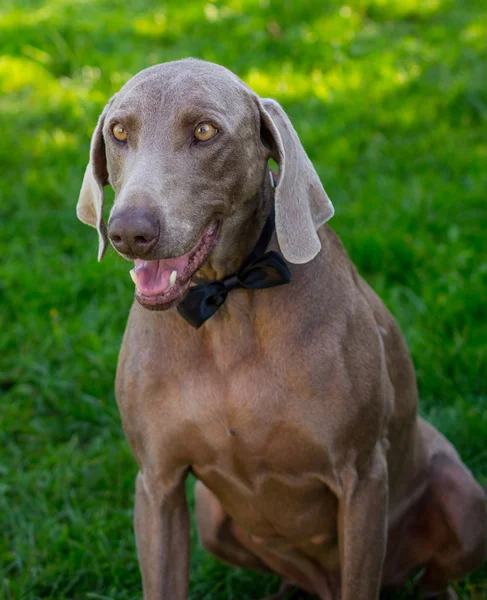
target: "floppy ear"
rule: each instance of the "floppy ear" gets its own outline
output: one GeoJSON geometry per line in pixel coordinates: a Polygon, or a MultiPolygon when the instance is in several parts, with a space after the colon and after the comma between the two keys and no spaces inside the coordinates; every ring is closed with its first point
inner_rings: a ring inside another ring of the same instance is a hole
{"type": "Polygon", "coordinates": [[[108,184],[108,174],[106,162],[105,144],[103,138],[102,131],[106,113],[109,105],[107,105],[99,118],[98,122],[92,137],[90,151],[90,159],[86,169],[78,201],[76,210],[78,218],[84,223],[97,228],[99,239],[98,261],[101,261],[105,253],[108,241],[107,230],[103,215],[104,201],[104,186],[108,184]]]}
{"type": "Polygon", "coordinates": [[[292,263],[305,263],[313,259],[322,248],[316,230],[333,216],[334,208],[326,193],[316,172],[302,145],[296,132],[284,110],[278,103],[270,99],[261,99],[259,103],[261,116],[261,133],[264,143],[270,147],[270,156],[279,164],[280,175],[275,194],[276,233],[281,250],[285,258],[292,263]]]}

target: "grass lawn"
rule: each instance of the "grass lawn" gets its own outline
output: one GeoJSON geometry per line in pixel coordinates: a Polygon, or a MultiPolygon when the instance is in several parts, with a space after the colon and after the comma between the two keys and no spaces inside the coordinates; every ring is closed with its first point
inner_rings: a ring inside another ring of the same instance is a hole
{"type": "MultiPolygon", "coordinates": [[[[487,484],[487,0],[334,0],[327,2],[278,0],[132,0],[3,0],[0,6],[0,326],[0,594],[1,600],[130,600],[142,598],[131,523],[135,464],[121,429],[113,391],[117,355],[133,293],[128,267],[111,251],[101,264],[96,263],[97,233],[76,221],[75,206],[96,118],[109,97],[133,74],[149,65],[191,55],[215,61],[235,71],[260,94],[277,98],[289,113],[336,207],[332,223],[361,272],[379,293],[400,322],[416,364],[423,414],[451,439],[482,484],[487,484]]],[[[194,537],[191,577],[191,600],[254,599],[276,589],[276,579],[224,567],[203,552],[194,537]]],[[[487,599],[486,567],[456,586],[461,598],[487,599]]]]}

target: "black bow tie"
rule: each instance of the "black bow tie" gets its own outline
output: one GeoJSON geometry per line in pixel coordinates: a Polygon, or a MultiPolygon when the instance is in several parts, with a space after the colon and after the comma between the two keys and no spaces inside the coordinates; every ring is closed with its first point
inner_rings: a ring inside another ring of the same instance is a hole
{"type": "Polygon", "coordinates": [[[260,289],[273,287],[289,283],[291,278],[286,262],[280,254],[274,251],[270,251],[264,254],[274,231],[274,205],[270,213],[260,237],[251,253],[247,257],[238,271],[222,279],[198,285],[191,287],[186,297],[177,306],[178,313],[193,327],[198,328],[218,310],[225,301],[229,292],[237,288],[254,289],[260,289]]]}

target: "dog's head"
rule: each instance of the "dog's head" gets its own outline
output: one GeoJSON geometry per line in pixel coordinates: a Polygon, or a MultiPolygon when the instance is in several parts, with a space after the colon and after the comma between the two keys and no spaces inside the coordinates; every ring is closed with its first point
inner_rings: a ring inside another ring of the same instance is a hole
{"type": "Polygon", "coordinates": [[[185,295],[192,277],[212,253],[231,252],[231,233],[258,200],[268,182],[268,161],[271,157],[279,164],[280,173],[275,198],[277,238],[284,257],[292,263],[303,263],[311,260],[321,249],[316,229],[333,215],[333,207],[285,112],[276,102],[259,98],[239,78],[221,66],[192,59],[150,67],[132,78],[109,102],[100,117],[92,138],[90,156],[77,206],[78,217],[85,223],[97,228],[99,236],[99,261],[103,256],[109,239],[118,254],[135,262],[136,297],[146,307],[164,309],[176,303],[185,295]],[[103,217],[103,187],[109,183],[115,191],[115,200],[107,226],[103,217]]]}

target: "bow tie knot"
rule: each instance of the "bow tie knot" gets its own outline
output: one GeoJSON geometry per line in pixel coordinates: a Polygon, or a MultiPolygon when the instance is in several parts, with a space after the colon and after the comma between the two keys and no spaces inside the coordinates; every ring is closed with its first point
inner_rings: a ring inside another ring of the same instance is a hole
{"type": "Polygon", "coordinates": [[[272,208],[261,235],[255,247],[243,263],[238,271],[221,279],[201,284],[191,287],[187,295],[179,304],[177,308],[180,315],[189,323],[197,329],[218,310],[225,301],[230,291],[240,288],[249,289],[262,289],[282,285],[290,282],[290,274],[287,264],[281,255],[273,250],[264,254],[274,229],[274,208],[272,208]]]}

